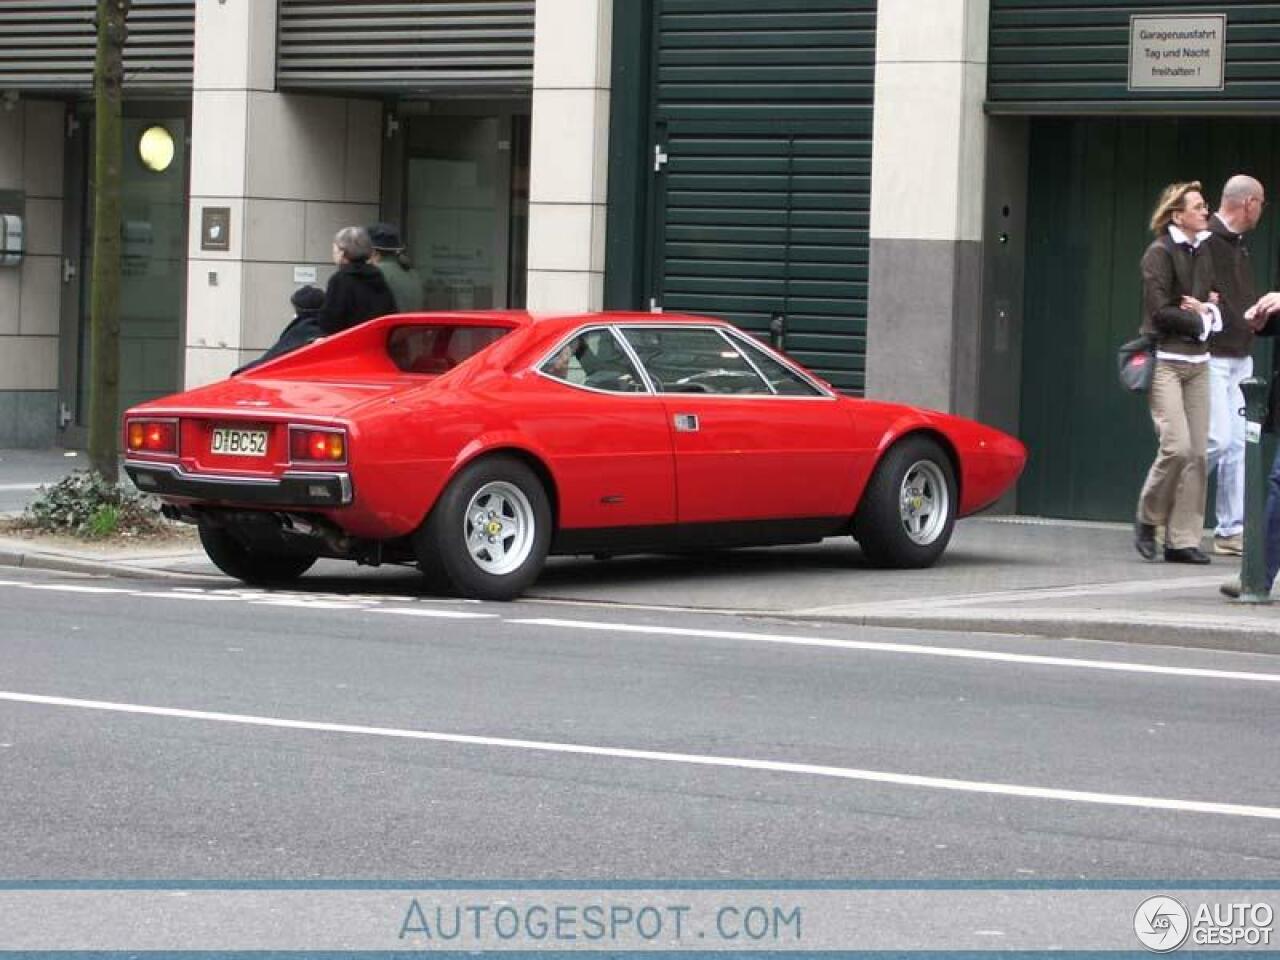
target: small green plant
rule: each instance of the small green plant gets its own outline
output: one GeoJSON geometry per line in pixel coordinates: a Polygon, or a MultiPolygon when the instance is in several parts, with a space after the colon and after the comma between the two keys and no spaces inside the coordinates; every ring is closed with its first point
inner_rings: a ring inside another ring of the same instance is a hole
{"type": "Polygon", "coordinates": [[[22,517],[22,525],[48,532],[62,533],[89,539],[99,539],[117,535],[132,535],[156,533],[165,528],[165,522],[152,502],[118,484],[109,483],[96,473],[89,471],[77,471],[57,482],[41,489],[40,495],[27,508],[22,517]]]}
{"type": "Polygon", "coordinates": [[[119,507],[111,504],[102,504],[92,515],[89,522],[88,536],[95,539],[104,539],[116,533],[119,527],[121,511],[119,507]]]}

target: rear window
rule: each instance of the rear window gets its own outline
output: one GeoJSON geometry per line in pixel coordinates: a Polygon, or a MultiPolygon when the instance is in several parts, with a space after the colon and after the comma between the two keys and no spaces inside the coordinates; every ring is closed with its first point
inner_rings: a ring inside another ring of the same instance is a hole
{"type": "Polygon", "coordinates": [[[435,325],[416,325],[396,327],[388,334],[386,352],[399,370],[407,373],[437,375],[447,372],[510,332],[508,327],[439,324],[435,325]]]}

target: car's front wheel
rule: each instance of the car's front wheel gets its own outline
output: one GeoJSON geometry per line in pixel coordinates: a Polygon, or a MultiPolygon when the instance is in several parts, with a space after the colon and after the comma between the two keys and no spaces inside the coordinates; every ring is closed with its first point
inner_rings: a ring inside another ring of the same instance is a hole
{"type": "Polygon", "coordinates": [[[294,581],[314,565],[317,556],[302,554],[290,554],[249,547],[227,528],[202,522],[199,526],[199,537],[209,559],[224,573],[251,585],[277,585],[294,581]]]}
{"type": "Polygon", "coordinates": [[[930,566],[942,555],[952,535],[958,506],[957,486],[951,460],[935,440],[921,436],[908,436],[886,452],[868,484],[855,518],[854,533],[867,559],[875,566],[897,568],[920,568],[930,566]]]}
{"type": "Polygon", "coordinates": [[[432,581],[441,581],[457,595],[482,600],[513,600],[532,584],[541,571],[551,540],[551,512],[547,493],[537,475],[524,463],[510,456],[493,456],[474,462],[463,469],[448,486],[414,537],[415,551],[424,574],[432,581]]]}

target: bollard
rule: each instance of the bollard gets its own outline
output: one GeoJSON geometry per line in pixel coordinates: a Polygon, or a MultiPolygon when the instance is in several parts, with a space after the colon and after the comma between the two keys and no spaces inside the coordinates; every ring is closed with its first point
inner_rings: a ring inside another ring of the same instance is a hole
{"type": "Polygon", "coordinates": [[[1268,465],[1263,462],[1262,443],[1262,424],[1266,417],[1268,396],[1267,381],[1263,378],[1252,377],[1241,382],[1241,389],[1245,397],[1246,437],[1245,482],[1245,525],[1239,602],[1257,604],[1270,602],[1270,584],[1266,583],[1265,541],[1267,534],[1265,519],[1268,465]]]}

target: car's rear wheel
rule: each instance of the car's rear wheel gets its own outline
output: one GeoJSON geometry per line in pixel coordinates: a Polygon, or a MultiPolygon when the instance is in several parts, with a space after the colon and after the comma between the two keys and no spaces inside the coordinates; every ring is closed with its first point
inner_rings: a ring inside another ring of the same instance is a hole
{"type": "Polygon", "coordinates": [[[313,555],[284,553],[246,545],[228,528],[201,522],[199,526],[199,537],[209,559],[224,573],[251,585],[277,585],[294,581],[313,566],[317,558],[313,555]]]}
{"type": "Polygon", "coordinates": [[[551,540],[551,512],[547,493],[537,475],[524,463],[510,456],[494,456],[474,462],[463,469],[448,486],[413,539],[420,566],[430,582],[439,583],[461,596],[485,600],[510,600],[520,595],[540,574],[551,540]]]}
{"type": "Polygon", "coordinates": [[[854,534],[868,560],[875,566],[897,568],[920,568],[932,565],[944,552],[954,530],[958,501],[954,470],[950,459],[937,442],[925,436],[909,436],[893,446],[883,456],[866,488],[854,521],[854,534]]]}

